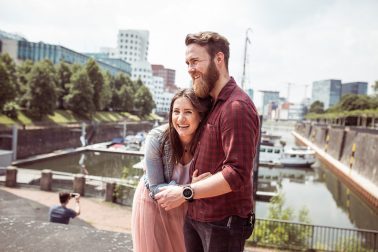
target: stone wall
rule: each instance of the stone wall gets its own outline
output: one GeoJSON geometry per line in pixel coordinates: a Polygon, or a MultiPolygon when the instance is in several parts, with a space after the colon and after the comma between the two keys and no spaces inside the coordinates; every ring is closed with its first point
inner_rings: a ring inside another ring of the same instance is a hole
{"type": "MultiPolygon", "coordinates": [[[[80,141],[81,131],[82,131],[81,126],[71,126],[67,127],[57,126],[49,127],[26,129],[19,129],[18,132],[17,155],[17,159],[21,159],[40,154],[44,154],[58,150],[72,148],[76,148],[82,146],[80,141]]],[[[86,126],[86,138],[90,138],[90,144],[111,141],[113,138],[122,137],[124,129],[123,124],[92,124],[86,126]]],[[[153,127],[153,123],[149,122],[141,122],[139,123],[127,123],[127,135],[134,134],[140,131],[148,132],[153,127]]],[[[0,149],[11,150],[11,138],[0,138],[0,149]]],[[[8,135],[12,133],[11,130],[0,130],[0,135],[8,135]]]]}
{"type": "Polygon", "coordinates": [[[325,150],[327,134],[329,138],[326,152],[350,168],[353,144],[355,144],[355,151],[351,168],[356,171],[362,176],[368,179],[375,184],[378,184],[378,130],[359,128],[355,127],[355,128],[336,126],[329,126],[306,123],[307,124],[299,124],[296,128],[297,132],[311,141],[323,150],[325,150]]]}

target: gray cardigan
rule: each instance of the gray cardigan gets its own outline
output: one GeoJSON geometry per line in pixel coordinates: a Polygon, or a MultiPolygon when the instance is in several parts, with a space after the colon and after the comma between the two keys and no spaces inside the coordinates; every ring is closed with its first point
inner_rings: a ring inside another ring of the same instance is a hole
{"type": "Polygon", "coordinates": [[[166,129],[167,129],[168,125],[166,124],[153,129],[152,129],[147,136],[145,144],[145,158],[146,176],[144,176],[145,183],[147,187],[150,191],[150,195],[153,199],[155,194],[159,192],[159,188],[163,186],[170,185],[176,185],[175,181],[171,180],[173,172],[174,164],[171,163],[172,148],[168,141],[163,143],[163,134],[166,129]],[[161,147],[164,144],[164,152],[161,147]]]}

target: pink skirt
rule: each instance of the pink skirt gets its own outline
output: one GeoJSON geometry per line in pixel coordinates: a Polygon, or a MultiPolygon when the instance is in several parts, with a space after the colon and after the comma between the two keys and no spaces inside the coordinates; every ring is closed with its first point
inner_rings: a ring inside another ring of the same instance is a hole
{"type": "Polygon", "coordinates": [[[158,203],[151,199],[148,191],[143,182],[142,179],[139,183],[134,195],[132,210],[132,229],[133,247],[135,252],[184,252],[185,248],[183,230],[184,220],[187,209],[187,205],[186,203],[177,208],[167,211],[160,207],[159,207],[158,203]]]}

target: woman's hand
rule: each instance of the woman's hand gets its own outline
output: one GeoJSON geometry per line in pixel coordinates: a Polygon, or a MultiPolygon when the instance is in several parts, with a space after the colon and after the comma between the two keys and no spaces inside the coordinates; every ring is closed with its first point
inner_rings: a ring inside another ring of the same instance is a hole
{"type": "Polygon", "coordinates": [[[197,177],[198,173],[198,169],[196,169],[193,174],[192,179],[192,183],[195,183],[208,177],[212,176],[213,175],[209,172],[204,173],[198,176],[197,177]]]}

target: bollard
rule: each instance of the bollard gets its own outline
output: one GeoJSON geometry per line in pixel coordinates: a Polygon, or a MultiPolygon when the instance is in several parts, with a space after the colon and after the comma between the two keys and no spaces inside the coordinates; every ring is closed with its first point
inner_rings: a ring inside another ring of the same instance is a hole
{"type": "Polygon", "coordinates": [[[6,177],[5,186],[10,187],[16,187],[17,185],[17,168],[13,166],[8,166],[6,169],[6,177]]]}
{"type": "Polygon", "coordinates": [[[78,193],[82,196],[84,196],[85,188],[85,176],[82,174],[77,174],[76,176],[75,174],[73,185],[73,191],[74,193],[78,193]]]}
{"type": "Polygon", "coordinates": [[[43,169],[41,173],[40,186],[40,190],[47,191],[51,191],[52,185],[52,175],[53,175],[51,170],[49,169],[43,169]]]}
{"type": "Polygon", "coordinates": [[[116,200],[116,198],[114,194],[115,192],[116,183],[114,182],[107,182],[106,184],[105,201],[111,202],[115,202],[116,200]]]}

